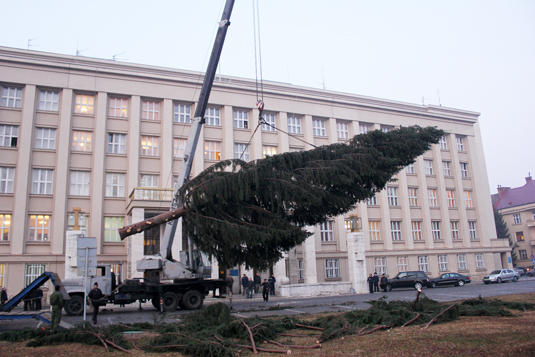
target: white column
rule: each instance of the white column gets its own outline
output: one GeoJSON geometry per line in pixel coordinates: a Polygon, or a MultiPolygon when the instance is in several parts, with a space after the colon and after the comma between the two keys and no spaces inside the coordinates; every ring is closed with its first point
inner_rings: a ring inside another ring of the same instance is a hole
{"type": "Polygon", "coordinates": [[[79,235],[83,235],[83,231],[66,231],[65,253],[65,277],[66,279],[78,277],[77,256],[77,240],[79,235]]]}
{"type": "Polygon", "coordinates": [[[367,278],[367,273],[365,259],[365,251],[364,236],[363,232],[352,232],[347,234],[348,248],[349,277],[353,288],[357,294],[368,293],[367,278]]]}
{"type": "Polygon", "coordinates": [[[279,295],[280,295],[280,287],[282,284],[284,280],[286,285],[289,279],[286,275],[286,260],[284,256],[283,257],[283,258],[278,261],[273,267],[273,274],[276,280],[275,289],[275,293],[279,295]]]}
{"type": "MultiPolygon", "coordinates": [[[[316,256],[315,237],[316,236],[312,235],[307,238],[303,244],[304,278],[305,284],[313,284],[317,283],[317,275],[316,256]]],[[[307,227],[307,230],[313,231],[313,227],[307,227]]]]}
{"type": "MultiPolygon", "coordinates": [[[[99,92],[96,99],[95,130],[93,134],[93,138],[101,138],[101,142],[94,141],[93,145],[94,151],[94,162],[99,164],[93,165],[92,178],[91,220],[90,235],[97,237],[97,255],[101,254],[103,220],[102,214],[105,191],[105,171],[104,164],[106,155],[107,139],[106,127],[107,121],[107,94],[103,92],[99,92]]],[[[141,220],[145,219],[142,216],[141,220]]],[[[137,220],[132,222],[139,222],[137,220]]]]}
{"type": "Polygon", "coordinates": [[[129,135],[128,139],[129,141],[128,160],[127,187],[125,187],[125,193],[128,197],[133,189],[133,188],[138,186],[139,176],[139,156],[141,143],[140,122],[140,111],[141,105],[139,96],[131,96],[131,107],[129,125],[129,135]]]}
{"type": "MultiPolygon", "coordinates": [[[[143,278],[143,273],[137,271],[137,262],[143,258],[144,254],[144,233],[143,232],[127,237],[127,262],[126,273],[127,279],[139,278],[143,278]]],[[[134,208],[132,211],[132,222],[139,222],[144,220],[144,208],[134,208]]]]}

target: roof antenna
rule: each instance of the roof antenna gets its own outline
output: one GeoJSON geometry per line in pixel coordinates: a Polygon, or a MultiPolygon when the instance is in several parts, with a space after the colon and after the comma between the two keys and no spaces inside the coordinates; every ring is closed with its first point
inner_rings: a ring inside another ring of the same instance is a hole
{"type": "Polygon", "coordinates": [[[422,97],[422,105],[426,106],[425,105],[425,101],[426,97],[425,99],[423,95],[422,97]]]}
{"type": "Polygon", "coordinates": [[[39,46],[37,45],[31,45],[31,41],[36,40],[34,39],[38,39],[38,37],[35,38],[29,39],[28,40],[27,49],[29,50],[31,46],[39,46]]]}
{"type": "Polygon", "coordinates": [[[116,54],[112,56],[112,60],[114,61],[119,60],[127,61],[127,59],[122,59],[117,57],[123,54],[125,54],[125,52],[121,52],[123,53],[116,54]]]}
{"type": "Polygon", "coordinates": [[[437,94],[438,98],[439,106],[441,106],[441,103],[439,91],[437,88],[437,94]]]}
{"type": "Polygon", "coordinates": [[[79,50],[78,49],[78,39],[77,42],[76,56],[81,56],[81,52],[87,51],[89,49],[79,50]]]}

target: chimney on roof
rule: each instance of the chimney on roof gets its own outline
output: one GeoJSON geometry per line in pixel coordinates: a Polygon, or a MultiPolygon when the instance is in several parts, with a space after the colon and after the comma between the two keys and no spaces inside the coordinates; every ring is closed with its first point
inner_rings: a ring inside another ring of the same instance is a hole
{"type": "Polygon", "coordinates": [[[499,184],[497,190],[500,195],[504,193],[506,191],[510,189],[510,187],[503,187],[500,185],[499,184]]]}
{"type": "Polygon", "coordinates": [[[529,174],[528,172],[528,177],[525,178],[526,182],[527,183],[533,180],[532,179],[530,172],[529,174]]]}

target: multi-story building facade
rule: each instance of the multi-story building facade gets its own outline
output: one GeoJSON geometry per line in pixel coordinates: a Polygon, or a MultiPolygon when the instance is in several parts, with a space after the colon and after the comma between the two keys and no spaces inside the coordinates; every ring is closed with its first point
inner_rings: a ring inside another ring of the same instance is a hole
{"type": "Polygon", "coordinates": [[[506,224],[513,243],[517,258],[516,265],[522,267],[531,266],[535,264],[535,181],[533,181],[531,176],[527,176],[525,185],[515,188],[505,187],[499,186],[497,194],[492,195],[494,207],[503,218],[506,224]]]}
{"type": "MultiPolygon", "coordinates": [[[[15,292],[44,270],[65,272],[66,233],[74,228],[98,239],[98,262],[112,263],[123,278],[139,276],[134,263],[144,255],[157,253],[160,229],[137,234],[121,242],[116,228],[168,210],[175,178],[178,174],[202,78],[202,73],[0,47],[0,229],[0,284],[15,292]]],[[[447,271],[457,271],[477,276],[507,263],[508,246],[496,238],[492,208],[477,113],[431,105],[425,106],[271,82],[264,82],[265,120],[274,126],[263,125],[257,130],[256,88],[254,80],[218,76],[213,87],[192,174],[196,174],[220,160],[238,157],[248,161],[283,152],[306,150],[317,146],[346,141],[353,136],[376,129],[390,130],[403,125],[438,126],[446,133],[438,144],[399,173],[386,188],[345,216],[335,217],[312,229],[315,234],[277,265],[276,275],[287,275],[293,284],[349,281],[346,231],[353,217],[358,216],[364,233],[367,270],[394,275],[399,271],[420,269],[434,275],[447,271]]],[[[177,236],[174,251],[177,258],[185,241],[177,236]]]]}

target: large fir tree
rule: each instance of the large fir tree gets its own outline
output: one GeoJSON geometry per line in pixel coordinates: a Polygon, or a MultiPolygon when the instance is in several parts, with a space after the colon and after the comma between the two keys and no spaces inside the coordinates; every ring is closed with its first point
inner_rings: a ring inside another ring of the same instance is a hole
{"type": "Polygon", "coordinates": [[[122,238],[141,231],[149,226],[182,216],[188,233],[198,248],[226,266],[245,265],[263,270],[281,258],[282,253],[301,243],[311,234],[305,228],[352,210],[358,202],[372,196],[376,192],[382,190],[397,172],[428,150],[443,135],[443,131],[432,127],[423,128],[416,126],[397,129],[386,133],[378,130],[356,136],[347,143],[340,143],[319,147],[309,151],[286,153],[255,161],[227,160],[210,167],[182,187],[180,194],[184,205],[174,211],[119,230],[122,238]]]}

